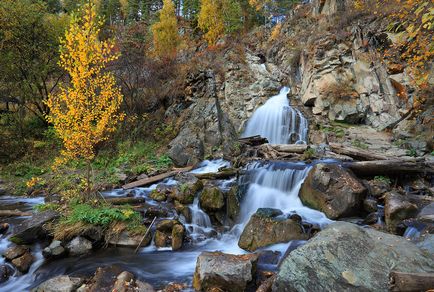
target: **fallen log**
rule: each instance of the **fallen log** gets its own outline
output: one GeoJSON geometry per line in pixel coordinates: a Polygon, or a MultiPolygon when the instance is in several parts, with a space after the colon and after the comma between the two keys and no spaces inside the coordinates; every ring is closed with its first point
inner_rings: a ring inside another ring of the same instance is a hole
{"type": "Polygon", "coordinates": [[[279,152],[289,153],[293,153],[302,154],[311,147],[305,144],[270,144],[271,147],[275,150],[279,152]]]}
{"type": "Polygon", "coordinates": [[[389,278],[390,278],[389,287],[390,291],[426,291],[434,289],[434,273],[415,273],[395,272],[391,272],[389,278]]]}
{"type": "Polygon", "coordinates": [[[240,173],[239,169],[234,168],[230,168],[228,169],[224,169],[218,172],[214,173],[207,173],[193,174],[199,179],[224,179],[239,175],[240,173]]]}
{"type": "Polygon", "coordinates": [[[400,174],[412,173],[414,174],[419,173],[423,173],[430,174],[434,173],[434,164],[423,161],[414,160],[398,159],[393,159],[389,160],[366,161],[360,162],[344,162],[343,166],[352,170],[356,175],[367,176],[381,175],[400,174]]]}
{"type": "Polygon", "coordinates": [[[268,139],[260,136],[261,135],[257,135],[255,136],[239,138],[238,141],[241,143],[246,144],[252,146],[257,146],[268,143],[268,139]]]}
{"type": "Polygon", "coordinates": [[[392,159],[392,157],[372,152],[372,151],[361,149],[353,147],[345,146],[341,144],[335,143],[330,143],[329,146],[330,148],[333,152],[351,157],[357,160],[364,161],[386,160],[388,160],[392,159]]]}
{"type": "Polygon", "coordinates": [[[184,172],[190,171],[193,167],[193,166],[183,168],[175,169],[171,171],[151,177],[142,179],[134,182],[132,182],[122,186],[123,189],[130,189],[135,187],[139,187],[155,183],[164,179],[175,175],[179,173],[184,172]]]}
{"type": "Polygon", "coordinates": [[[0,217],[13,217],[26,216],[30,216],[33,214],[29,212],[24,212],[17,210],[0,210],[0,217]]]}
{"type": "Polygon", "coordinates": [[[145,198],[141,197],[121,197],[119,198],[107,198],[104,200],[108,203],[115,205],[134,204],[138,204],[143,203],[145,202],[145,198]]]}

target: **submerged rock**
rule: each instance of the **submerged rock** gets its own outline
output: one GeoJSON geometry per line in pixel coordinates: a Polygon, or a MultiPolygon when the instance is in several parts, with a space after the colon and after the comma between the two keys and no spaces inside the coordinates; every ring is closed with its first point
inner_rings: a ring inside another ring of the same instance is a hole
{"type": "Polygon", "coordinates": [[[10,276],[12,276],[14,273],[14,271],[12,267],[7,264],[2,264],[4,265],[0,265],[0,283],[2,283],[8,280],[10,276]]]}
{"type": "Polygon", "coordinates": [[[298,240],[307,239],[308,235],[304,233],[301,225],[297,222],[291,219],[275,218],[283,213],[279,209],[261,208],[250,218],[241,235],[238,243],[239,247],[249,251],[254,251],[259,248],[273,244],[287,242],[291,240],[298,240]]]}
{"type": "Polygon", "coordinates": [[[430,272],[434,271],[434,258],[432,254],[425,253],[414,244],[401,237],[384,233],[368,228],[363,228],[350,223],[338,222],[330,225],[301,247],[291,252],[282,262],[273,287],[273,291],[389,291],[389,275],[392,270],[411,273],[430,272]]]}
{"type": "Polygon", "coordinates": [[[388,231],[393,232],[397,232],[397,228],[399,223],[400,223],[405,219],[411,218],[416,216],[418,209],[416,205],[409,202],[404,196],[394,193],[388,193],[385,197],[385,206],[384,211],[385,217],[385,221],[388,231]]]}
{"type": "Polygon", "coordinates": [[[66,248],[68,251],[70,255],[75,256],[83,255],[89,253],[92,249],[92,243],[84,237],[79,236],[77,237],[76,237],[71,241],[67,244],[66,248]]]}
{"type": "Polygon", "coordinates": [[[36,288],[31,290],[33,292],[69,292],[76,291],[76,290],[84,281],[84,279],[76,277],[64,276],[57,276],[46,281],[41,284],[36,288]]]}
{"type": "Polygon", "coordinates": [[[43,212],[39,213],[35,213],[31,218],[24,221],[16,226],[15,226],[13,235],[11,236],[10,240],[17,244],[30,244],[34,242],[39,239],[47,236],[46,230],[43,227],[44,224],[55,219],[59,216],[58,212],[50,210],[43,212]]]}
{"type": "Polygon", "coordinates": [[[238,292],[245,291],[249,285],[253,282],[255,275],[258,256],[254,254],[240,255],[232,255],[219,252],[202,252],[199,256],[197,260],[196,268],[193,280],[193,287],[199,291],[229,291],[238,292]]]}
{"type": "Polygon", "coordinates": [[[360,212],[364,197],[365,197],[366,189],[352,173],[338,165],[330,164],[317,164],[310,171],[300,190],[300,198],[305,205],[323,212],[331,219],[336,219],[342,217],[347,217],[356,215],[360,212]]]}

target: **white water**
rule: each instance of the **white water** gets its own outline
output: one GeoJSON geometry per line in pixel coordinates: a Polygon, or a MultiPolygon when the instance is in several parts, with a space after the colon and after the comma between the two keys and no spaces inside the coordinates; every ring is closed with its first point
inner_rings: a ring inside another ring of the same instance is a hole
{"type": "Polygon", "coordinates": [[[263,105],[256,110],[248,122],[245,130],[242,136],[245,137],[259,135],[268,139],[269,143],[274,144],[287,144],[291,143],[302,144],[306,144],[307,142],[308,125],[307,121],[298,109],[291,107],[288,100],[287,95],[290,91],[288,87],[283,87],[278,95],[272,97],[263,105]]]}

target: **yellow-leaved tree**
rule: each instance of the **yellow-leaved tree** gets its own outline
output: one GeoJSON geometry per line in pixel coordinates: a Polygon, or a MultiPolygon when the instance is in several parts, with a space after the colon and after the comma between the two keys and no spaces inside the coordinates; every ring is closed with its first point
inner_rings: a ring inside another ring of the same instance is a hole
{"type": "Polygon", "coordinates": [[[70,80],[69,85],[61,85],[59,93],[50,95],[46,103],[50,109],[50,113],[47,117],[48,122],[52,123],[64,146],[60,156],[55,162],[55,167],[71,160],[84,160],[87,164],[86,189],[88,196],[92,192],[91,184],[90,165],[95,156],[95,145],[107,139],[109,134],[115,130],[117,123],[123,119],[124,114],[119,112],[123,97],[119,88],[116,84],[113,74],[106,71],[107,64],[120,56],[114,52],[114,42],[110,40],[100,41],[98,37],[103,21],[97,18],[96,9],[94,3],[87,3],[72,16],[69,28],[65,33],[65,37],[61,42],[61,53],[59,65],[68,72],[70,80]]]}
{"type": "Polygon", "coordinates": [[[176,56],[177,49],[180,43],[180,38],[178,32],[177,18],[176,17],[174,4],[172,0],[164,0],[163,3],[164,3],[159,15],[159,21],[152,25],[153,40],[154,50],[157,56],[164,58],[176,56]]]}
{"type": "Polygon", "coordinates": [[[202,31],[206,32],[204,37],[209,44],[215,44],[220,37],[224,35],[225,31],[225,26],[224,17],[221,8],[220,1],[210,0],[200,0],[200,11],[198,17],[198,26],[202,31]]]}

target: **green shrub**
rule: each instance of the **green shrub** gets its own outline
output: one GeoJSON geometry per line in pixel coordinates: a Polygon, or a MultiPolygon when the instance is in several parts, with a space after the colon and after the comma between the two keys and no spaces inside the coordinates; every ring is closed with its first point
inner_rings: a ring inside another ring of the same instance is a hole
{"type": "Polygon", "coordinates": [[[389,185],[391,184],[391,181],[389,177],[381,176],[375,176],[374,179],[376,181],[385,183],[389,185]]]}

